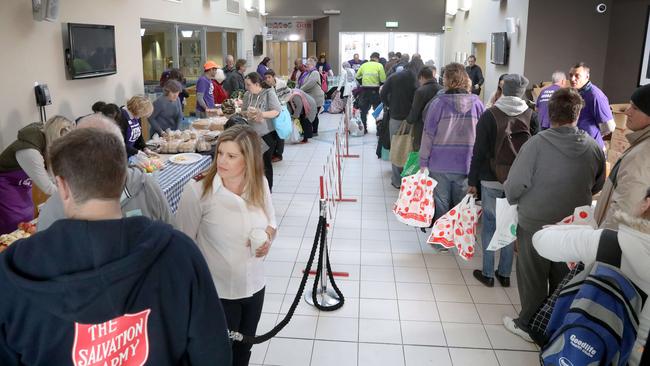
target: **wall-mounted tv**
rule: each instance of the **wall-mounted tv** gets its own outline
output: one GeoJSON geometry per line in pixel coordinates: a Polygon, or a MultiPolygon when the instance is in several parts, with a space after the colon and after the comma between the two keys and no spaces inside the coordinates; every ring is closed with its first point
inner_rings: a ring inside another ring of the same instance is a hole
{"type": "Polygon", "coordinates": [[[491,33],[491,63],[498,65],[507,65],[509,56],[509,48],[508,37],[506,32],[500,32],[496,33],[491,33]]]}
{"type": "Polygon", "coordinates": [[[116,74],[115,31],[114,26],[110,25],[100,25],[69,23],[67,25],[67,47],[65,51],[68,74],[71,79],[76,79],[89,78],[116,74]]]}
{"type": "Polygon", "coordinates": [[[256,56],[261,56],[263,53],[263,36],[261,35],[255,35],[253,41],[253,55],[256,56]]]}

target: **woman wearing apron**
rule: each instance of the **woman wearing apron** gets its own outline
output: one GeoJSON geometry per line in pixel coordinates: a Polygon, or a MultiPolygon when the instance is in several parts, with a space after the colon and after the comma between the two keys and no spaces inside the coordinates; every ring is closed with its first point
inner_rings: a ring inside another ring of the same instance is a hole
{"type": "Polygon", "coordinates": [[[0,234],[12,232],[17,229],[18,223],[32,220],[34,216],[34,207],[32,197],[32,182],[47,195],[53,195],[57,190],[46,169],[46,156],[47,148],[53,141],[71,131],[74,123],[62,116],[54,116],[44,123],[39,122],[33,123],[19,130],[16,141],[7,147],[0,155],[0,208],[0,234]]]}

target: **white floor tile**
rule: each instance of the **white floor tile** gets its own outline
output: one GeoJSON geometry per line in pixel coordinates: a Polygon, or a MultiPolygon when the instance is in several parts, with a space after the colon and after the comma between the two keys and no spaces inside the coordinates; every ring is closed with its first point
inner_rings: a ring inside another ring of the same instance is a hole
{"type": "Polygon", "coordinates": [[[360,318],[371,319],[378,319],[399,320],[399,315],[397,300],[371,299],[360,298],[360,318]]]}
{"type": "Polygon", "coordinates": [[[389,253],[379,252],[361,252],[361,265],[389,266],[392,266],[392,254],[388,252],[389,253]]]}
{"type": "Polygon", "coordinates": [[[438,311],[436,303],[432,301],[401,300],[398,300],[399,311],[400,315],[400,320],[423,321],[440,321],[440,317],[438,311]]]}
{"type": "Polygon", "coordinates": [[[264,272],[266,276],[283,277],[287,277],[291,275],[294,265],[293,263],[285,262],[279,262],[266,260],[264,263],[264,272]]]}
{"type": "Polygon", "coordinates": [[[416,345],[447,346],[442,326],[440,322],[407,321],[401,321],[401,326],[403,341],[404,344],[416,345]]]}
{"type": "Polygon", "coordinates": [[[499,366],[496,356],[493,350],[481,349],[455,348],[450,348],[449,352],[454,366],[499,366]]]}
{"type": "Polygon", "coordinates": [[[536,351],[537,347],[534,343],[530,343],[525,341],[521,338],[505,329],[504,325],[484,325],[493,348],[496,349],[517,350],[530,351],[536,351]]]}
{"type": "Polygon", "coordinates": [[[460,285],[440,285],[434,284],[432,286],[436,300],[438,302],[442,301],[449,302],[472,302],[472,298],[466,286],[460,285]]]}
{"type": "Polygon", "coordinates": [[[424,257],[427,268],[434,269],[457,269],[459,268],[458,264],[455,259],[451,255],[445,254],[425,254],[424,257]]]}
{"type": "Polygon", "coordinates": [[[343,264],[360,265],[360,252],[345,251],[332,250],[330,253],[330,260],[331,264],[343,264]]]}
{"type": "Polygon", "coordinates": [[[316,339],[342,341],[357,342],[359,334],[359,320],[355,318],[319,317],[316,332],[316,339]]]}
{"type": "Polygon", "coordinates": [[[406,361],[406,366],[452,366],[451,360],[448,349],[444,347],[407,346],[404,346],[404,353],[406,361]]]}
{"type": "Polygon", "coordinates": [[[396,267],[411,267],[426,268],[425,264],[424,259],[422,254],[402,254],[398,253],[393,255],[393,265],[396,267]]]}
{"type": "Polygon", "coordinates": [[[340,366],[356,366],[358,356],[357,354],[358,348],[356,343],[341,342],[323,341],[317,340],[314,344],[313,352],[310,366],[329,366],[333,365],[340,366]]]}
{"type": "Polygon", "coordinates": [[[495,351],[500,366],[534,366],[539,365],[539,353],[537,352],[506,351],[502,350],[495,351]]]}
{"type": "Polygon", "coordinates": [[[360,297],[370,299],[397,299],[397,294],[395,284],[395,282],[386,282],[364,281],[360,281],[360,297]]]}
{"type": "Polygon", "coordinates": [[[374,252],[391,253],[391,246],[389,241],[362,240],[361,243],[361,252],[374,252]]]}
{"type": "MultiPolygon", "coordinates": [[[[317,316],[312,316],[294,315],[291,320],[279,334],[278,332],[278,337],[293,338],[314,339],[318,318],[317,316]]],[[[284,318],[282,315],[278,321],[284,318]]]]}
{"type": "Polygon", "coordinates": [[[289,281],[289,277],[266,277],[266,282],[265,293],[268,294],[274,293],[275,294],[285,294],[289,281]]]}
{"type": "Polygon", "coordinates": [[[510,304],[511,302],[509,298],[501,287],[496,286],[491,288],[483,286],[468,286],[471,295],[475,303],[494,304],[510,304]]]}
{"type": "Polygon", "coordinates": [[[491,345],[483,325],[479,324],[447,323],[442,323],[444,330],[447,342],[450,347],[484,348],[490,349],[491,345]]]}
{"type": "Polygon", "coordinates": [[[362,281],[395,281],[393,267],[383,266],[361,266],[361,275],[360,277],[362,281]]]}
{"type": "Polygon", "coordinates": [[[401,344],[402,340],[400,326],[400,322],[396,320],[363,319],[359,319],[359,342],[365,342],[384,343],[401,344]]]}
{"type": "Polygon", "coordinates": [[[272,248],[267,255],[266,260],[271,261],[291,262],[295,262],[299,249],[272,248]]]}
{"type": "Polygon", "coordinates": [[[311,359],[312,349],[314,341],[312,340],[289,339],[283,338],[273,338],[270,342],[266,357],[264,361],[266,365],[299,366],[309,365],[311,359]]]}
{"type": "Polygon", "coordinates": [[[435,300],[433,292],[431,285],[427,284],[413,283],[396,283],[397,295],[399,300],[416,300],[433,301],[435,300]]]}
{"type": "Polygon", "coordinates": [[[263,343],[254,345],[251,350],[251,356],[250,361],[249,359],[251,365],[257,364],[262,365],[267,352],[269,346],[269,342],[265,342],[263,343]]]}
{"type": "Polygon", "coordinates": [[[438,309],[441,321],[445,322],[464,323],[481,324],[481,320],[474,304],[472,303],[443,302],[437,302],[438,309]]]}
{"type": "Polygon", "coordinates": [[[372,344],[364,343],[359,343],[359,366],[376,366],[381,365],[400,366],[404,366],[404,353],[401,345],[372,344]]]}
{"type": "Polygon", "coordinates": [[[334,311],[320,312],[320,317],[336,317],[355,318],[359,317],[359,298],[348,298],[346,297],[344,301],[344,305],[340,308],[334,311]]]}
{"type": "Polygon", "coordinates": [[[456,269],[429,269],[428,271],[431,284],[456,285],[465,285],[465,280],[464,280],[460,270],[456,269]]]}
{"type": "Polygon", "coordinates": [[[394,267],[395,277],[395,281],[399,282],[422,283],[429,283],[429,277],[426,269],[424,268],[394,267]]]}
{"type": "Polygon", "coordinates": [[[264,297],[263,310],[261,310],[265,313],[273,313],[277,314],[280,310],[283,301],[284,295],[278,294],[266,293],[264,297]]]}
{"type": "Polygon", "coordinates": [[[509,316],[513,318],[517,317],[518,313],[512,305],[485,304],[475,304],[483,324],[488,324],[501,325],[504,316],[509,316]]]}

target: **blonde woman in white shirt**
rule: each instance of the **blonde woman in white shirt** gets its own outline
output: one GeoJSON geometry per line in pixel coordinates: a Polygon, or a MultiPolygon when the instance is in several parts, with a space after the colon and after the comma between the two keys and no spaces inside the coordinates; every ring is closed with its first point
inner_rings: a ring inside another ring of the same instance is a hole
{"type": "MultiPolygon", "coordinates": [[[[248,125],[234,125],[220,135],[217,143],[215,160],[203,179],[191,181],[185,188],[180,201],[176,219],[180,230],[195,240],[207,262],[224,309],[229,329],[248,335],[254,335],[261,315],[265,288],[263,257],[267,255],[277,228],[270,192],[264,175],[259,135],[248,125]],[[253,253],[249,239],[250,232],[257,229],[265,230],[269,239],[253,253]]],[[[248,365],[251,346],[238,342],[233,342],[233,365],[248,365]]]]}

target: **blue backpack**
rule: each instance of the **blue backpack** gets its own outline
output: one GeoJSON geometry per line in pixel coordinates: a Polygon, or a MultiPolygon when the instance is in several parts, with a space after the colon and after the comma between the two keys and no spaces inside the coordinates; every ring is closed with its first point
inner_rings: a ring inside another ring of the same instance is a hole
{"type": "Polygon", "coordinates": [[[575,366],[608,365],[626,366],[633,347],[637,339],[638,319],[646,295],[640,290],[620,271],[621,251],[616,232],[609,230],[604,230],[601,235],[596,262],[574,277],[561,291],[554,308],[546,332],[548,341],[543,348],[540,356],[543,365],[575,366]]]}

